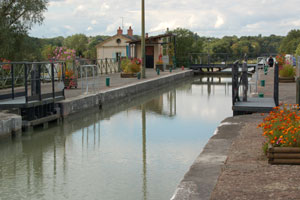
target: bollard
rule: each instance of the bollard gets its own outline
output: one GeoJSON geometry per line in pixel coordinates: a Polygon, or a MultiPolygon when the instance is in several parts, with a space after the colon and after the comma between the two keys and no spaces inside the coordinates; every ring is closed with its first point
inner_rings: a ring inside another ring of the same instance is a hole
{"type": "Polygon", "coordinates": [[[158,67],[157,69],[156,72],[157,70],[157,75],[160,75],[160,69],[158,67]]]}
{"type": "Polygon", "coordinates": [[[137,79],[140,79],[141,77],[141,73],[139,71],[137,74],[137,79]]]}
{"type": "Polygon", "coordinates": [[[264,94],[263,93],[259,93],[258,97],[259,95],[259,98],[264,98],[264,94]]]}
{"type": "Polygon", "coordinates": [[[264,73],[266,76],[268,72],[268,68],[267,64],[264,68],[264,73]]]}
{"type": "Polygon", "coordinates": [[[106,86],[109,87],[110,85],[110,77],[106,77],[106,86]]]}
{"type": "Polygon", "coordinates": [[[261,84],[260,84],[263,88],[265,85],[265,80],[261,80],[261,84]]]}

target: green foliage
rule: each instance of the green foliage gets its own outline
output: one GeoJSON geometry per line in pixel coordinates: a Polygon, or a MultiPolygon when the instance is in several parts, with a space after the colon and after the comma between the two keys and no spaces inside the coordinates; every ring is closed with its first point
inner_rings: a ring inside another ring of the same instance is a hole
{"type": "Polygon", "coordinates": [[[262,150],[263,149],[264,154],[267,155],[268,149],[268,144],[269,143],[265,142],[263,144],[262,150]]]}
{"type": "Polygon", "coordinates": [[[36,54],[35,49],[27,55],[27,53],[32,46],[27,43],[32,39],[27,37],[27,31],[35,24],[41,24],[44,18],[43,16],[43,12],[46,11],[46,6],[49,0],[24,0],[20,1],[12,0],[2,0],[0,3],[0,47],[0,57],[5,57],[12,60],[22,58],[22,56],[26,56],[27,59],[35,59],[40,56],[36,54]],[[25,49],[25,53],[23,52],[25,49]]]}
{"type": "Polygon", "coordinates": [[[279,71],[280,78],[281,77],[294,77],[295,75],[295,70],[293,66],[289,64],[284,64],[283,68],[279,71]]]}
{"type": "Polygon", "coordinates": [[[298,45],[295,53],[296,55],[300,56],[300,42],[299,45],[298,45]]]}
{"type": "Polygon", "coordinates": [[[291,30],[283,40],[281,43],[280,48],[280,52],[283,53],[290,54],[294,54],[297,48],[300,43],[300,30],[291,30]]]}
{"type": "Polygon", "coordinates": [[[64,45],[69,48],[77,50],[76,51],[76,55],[79,56],[83,56],[83,54],[87,49],[88,42],[88,38],[83,34],[77,34],[70,36],[65,39],[64,41],[64,45]]]}
{"type": "Polygon", "coordinates": [[[123,58],[121,61],[121,68],[123,72],[128,73],[135,73],[140,72],[141,68],[141,61],[139,59],[133,58],[135,59],[123,58]]]}

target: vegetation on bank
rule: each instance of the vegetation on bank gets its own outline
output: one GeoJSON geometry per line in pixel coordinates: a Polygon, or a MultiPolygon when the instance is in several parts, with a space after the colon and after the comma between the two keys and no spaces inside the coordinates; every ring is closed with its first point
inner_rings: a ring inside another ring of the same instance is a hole
{"type": "MultiPolygon", "coordinates": [[[[96,45],[100,42],[108,38],[110,36],[87,36],[83,34],[76,34],[65,38],[61,36],[59,37],[43,39],[28,36],[28,32],[34,24],[42,24],[44,18],[43,14],[47,9],[47,4],[50,0],[29,0],[23,1],[5,0],[0,2],[0,34],[0,57],[10,60],[19,60],[38,61],[48,59],[48,54],[58,47],[65,47],[76,50],[76,56],[92,59],[96,58],[96,45]]],[[[224,36],[223,38],[205,37],[201,36],[187,29],[182,28],[178,28],[169,32],[176,34],[176,58],[177,62],[184,62],[199,57],[199,53],[208,53],[215,56],[210,58],[221,61],[240,58],[246,53],[250,59],[264,54],[279,53],[296,54],[300,55],[300,30],[291,30],[286,37],[273,35],[267,36],[257,35],[259,36],[244,36],[240,37],[234,36],[224,36]],[[192,52],[197,54],[191,56],[192,52]]],[[[171,42],[171,49],[175,49],[171,42]]],[[[172,58],[172,53],[168,53],[172,58]]]]}

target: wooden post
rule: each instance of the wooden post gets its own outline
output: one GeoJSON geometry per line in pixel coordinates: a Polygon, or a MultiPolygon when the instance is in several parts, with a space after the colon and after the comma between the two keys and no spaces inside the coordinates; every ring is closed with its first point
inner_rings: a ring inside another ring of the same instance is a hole
{"type": "Polygon", "coordinates": [[[236,101],[239,97],[238,84],[238,61],[236,61],[233,66],[232,69],[232,103],[234,106],[236,101]]]}
{"type": "Polygon", "coordinates": [[[52,94],[54,100],[55,98],[55,87],[54,80],[55,82],[54,75],[54,64],[52,60],[51,67],[51,72],[52,78],[51,76],[52,86],[52,94]]]}
{"type": "Polygon", "coordinates": [[[27,104],[28,100],[28,82],[27,84],[28,80],[28,65],[29,64],[25,63],[24,70],[24,74],[25,88],[25,101],[27,104]]]}
{"type": "Polygon", "coordinates": [[[247,63],[246,60],[243,64],[242,71],[242,77],[243,93],[243,101],[246,102],[247,100],[248,84],[248,77],[247,73],[248,69],[247,67],[247,63]]]}
{"type": "Polygon", "coordinates": [[[274,101],[276,106],[280,105],[279,104],[279,80],[278,73],[279,75],[278,68],[278,62],[276,62],[274,72],[274,101]]]}
{"type": "Polygon", "coordinates": [[[107,58],[105,58],[105,70],[106,72],[104,73],[108,74],[108,70],[107,66],[108,68],[107,58]]]}
{"type": "Polygon", "coordinates": [[[296,104],[300,105],[300,77],[297,77],[296,82],[296,104]]]}
{"type": "Polygon", "coordinates": [[[11,67],[11,77],[12,91],[12,98],[13,100],[15,95],[14,92],[14,81],[15,83],[14,78],[14,64],[12,64],[11,67]]]}

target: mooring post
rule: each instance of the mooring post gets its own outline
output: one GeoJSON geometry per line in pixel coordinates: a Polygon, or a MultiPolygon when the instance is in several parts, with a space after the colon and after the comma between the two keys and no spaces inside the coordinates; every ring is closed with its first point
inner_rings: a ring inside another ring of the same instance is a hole
{"type": "Polygon", "coordinates": [[[243,62],[242,71],[242,77],[243,93],[243,101],[246,102],[247,100],[248,84],[248,77],[247,70],[248,72],[247,62],[245,61],[243,62]]]}
{"type": "Polygon", "coordinates": [[[28,65],[29,64],[25,63],[24,68],[24,79],[25,85],[24,83],[25,87],[25,100],[27,104],[28,100],[28,65]]]}
{"type": "Polygon", "coordinates": [[[238,61],[236,61],[233,66],[232,69],[232,105],[235,105],[236,100],[237,100],[239,95],[238,86],[238,61]]]}
{"type": "Polygon", "coordinates": [[[279,81],[278,72],[279,74],[278,69],[278,62],[276,62],[274,72],[274,101],[276,106],[280,105],[279,104],[279,81]]]}
{"type": "Polygon", "coordinates": [[[297,77],[296,82],[296,104],[300,105],[300,77],[297,77]]]}
{"type": "Polygon", "coordinates": [[[15,95],[14,90],[14,82],[15,84],[14,77],[14,64],[12,64],[11,67],[11,79],[12,89],[11,87],[12,91],[12,98],[13,100],[15,95]]]}

